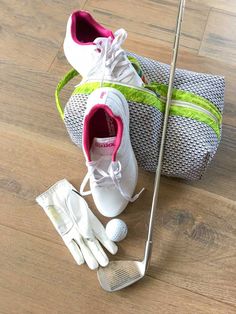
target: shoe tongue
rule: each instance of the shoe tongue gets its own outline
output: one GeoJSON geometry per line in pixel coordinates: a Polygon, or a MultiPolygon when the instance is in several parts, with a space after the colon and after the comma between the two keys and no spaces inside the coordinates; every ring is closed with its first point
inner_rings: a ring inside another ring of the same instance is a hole
{"type": "Polygon", "coordinates": [[[116,137],[99,138],[95,137],[93,140],[92,146],[91,148],[91,152],[94,157],[92,158],[94,159],[95,155],[98,159],[99,157],[100,156],[110,156],[113,154],[115,146],[115,141],[116,137]]]}
{"type": "MultiPolygon", "coordinates": [[[[128,69],[127,70],[130,74],[127,78],[123,79],[123,82],[129,84],[129,85],[138,86],[142,87],[144,85],[142,79],[136,71],[133,66],[127,67],[126,62],[130,63],[129,62],[126,56],[121,57],[120,53],[119,55],[121,58],[119,63],[113,69],[113,78],[116,78],[122,75],[124,69],[128,69]]],[[[127,35],[125,31],[123,30],[118,30],[115,34],[115,39],[113,39],[110,37],[97,37],[94,41],[94,43],[98,45],[97,49],[100,50],[107,46],[108,50],[112,44],[113,40],[119,39],[120,37],[121,43],[120,41],[119,46],[125,39],[127,35]],[[101,48],[99,48],[100,45],[101,48]]],[[[122,49],[121,46],[120,49],[122,49]]],[[[101,73],[100,69],[99,70],[101,73]]]]}

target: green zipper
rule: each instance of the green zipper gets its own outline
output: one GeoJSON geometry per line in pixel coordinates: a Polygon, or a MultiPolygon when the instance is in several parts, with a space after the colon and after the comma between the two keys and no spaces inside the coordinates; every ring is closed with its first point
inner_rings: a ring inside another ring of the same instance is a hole
{"type": "MultiPolygon", "coordinates": [[[[171,116],[180,116],[193,119],[206,124],[214,130],[218,138],[220,138],[220,130],[222,119],[222,117],[218,109],[210,102],[204,98],[189,92],[174,89],[170,113],[171,116]]],[[[125,97],[129,101],[149,105],[158,109],[159,111],[164,112],[166,99],[167,87],[166,85],[154,83],[143,87],[136,87],[122,83],[116,83],[107,80],[102,83],[102,87],[112,87],[118,89],[125,97]]],[[[90,80],[82,84],[80,84],[74,89],[73,95],[80,94],[89,94],[96,89],[100,87],[100,82],[90,80]]]]}

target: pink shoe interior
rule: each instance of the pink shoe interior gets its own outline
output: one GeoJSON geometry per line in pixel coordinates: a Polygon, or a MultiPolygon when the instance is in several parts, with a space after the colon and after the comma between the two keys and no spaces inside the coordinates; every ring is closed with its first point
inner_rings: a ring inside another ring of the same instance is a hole
{"type": "Polygon", "coordinates": [[[123,125],[122,121],[120,117],[114,115],[110,109],[107,106],[98,104],[92,108],[88,115],[85,117],[83,129],[83,146],[87,156],[88,160],[91,161],[90,151],[92,143],[94,138],[99,138],[116,137],[115,142],[114,151],[112,155],[112,161],[116,161],[116,155],[120,145],[123,131],[123,125]]]}
{"type": "Polygon", "coordinates": [[[99,37],[110,37],[114,38],[112,31],[105,28],[94,20],[93,18],[88,12],[84,11],[77,11],[72,14],[72,22],[71,29],[72,37],[74,41],[80,44],[89,44],[93,43],[94,40],[99,37]]]}

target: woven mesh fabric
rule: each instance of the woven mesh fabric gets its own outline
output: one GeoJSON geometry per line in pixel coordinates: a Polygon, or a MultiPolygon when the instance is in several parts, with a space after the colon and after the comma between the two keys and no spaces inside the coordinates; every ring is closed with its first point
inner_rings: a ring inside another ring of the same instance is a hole
{"type": "Polygon", "coordinates": [[[72,95],[69,100],[65,108],[64,113],[64,120],[67,130],[72,141],[72,142],[76,144],[77,146],[82,147],[82,140],[83,122],[84,112],[85,112],[88,95],[78,94],[76,95],[72,95]]]}
{"type": "MultiPolygon", "coordinates": [[[[163,165],[162,174],[192,180],[200,179],[216,151],[219,143],[217,136],[211,127],[204,123],[192,119],[179,116],[170,116],[169,118],[163,165]]],[[[157,109],[153,107],[142,103],[128,102],[130,113],[130,135],[132,144],[138,164],[145,169],[149,171],[155,171],[157,166],[158,157],[161,134],[161,129],[163,118],[163,114],[157,109]]],[[[205,98],[214,103],[221,112],[223,111],[224,81],[221,77],[210,75],[196,73],[183,70],[176,70],[175,88],[189,91],[205,98]]],[[[87,101],[88,95],[82,94],[76,94],[71,96],[65,108],[64,115],[64,121],[72,141],[81,148],[82,142],[83,119],[87,101]]],[[[156,81],[164,84],[168,84],[169,66],[155,61],[132,54],[137,58],[141,65],[143,71],[150,81],[156,81]]]]}

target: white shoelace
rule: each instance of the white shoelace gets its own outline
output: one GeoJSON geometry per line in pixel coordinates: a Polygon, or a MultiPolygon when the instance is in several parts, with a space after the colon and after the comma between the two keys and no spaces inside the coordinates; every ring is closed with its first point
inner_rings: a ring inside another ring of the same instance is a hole
{"type": "Polygon", "coordinates": [[[121,46],[127,37],[127,33],[124,29],[120,29],[115,32],[113,40],[111,37],[107,38],[97,38],[94,42],[96,45],[95,51],[96,49],[100,54],[100,62],[93,67],[89,73],[88,77],[94,76],[92,75],[97,72],[98,68],[102,68],[102,73],[103,75],[101,81],[101,87],[103,82],[106,71],[106,68],[109,68],[110,72],[117,80],[122,81],[128,83],[133,79],[135,75],[135,71],[132,66],[130,62],[127,58],[124,51],[121,46]]]}
{"type": "Polygon", "coordinates": [[[91,191],[84,191],[85,188],[88,182],[92,175],[94,177],[92,181],[92,183],[95,187],[114,186],[118,189],[121,194],[127,201],[134,202],[140,195],[144,190],[144,188],[142,188],[140,192],[133,196],[133,197],[129,195],[124,191],[123,190],[120,184],[120,180],[122,179],[122,167],[120,162],[119,161],[113,162],[111,162],[107,172],[102,169],[99,166],[100,161],[101,163],[101,159],[97,161],[95,161],[87,162],[88,171],[81,185],[80,190],[80,194],[83,196],[91,194],[91,191]]]}

